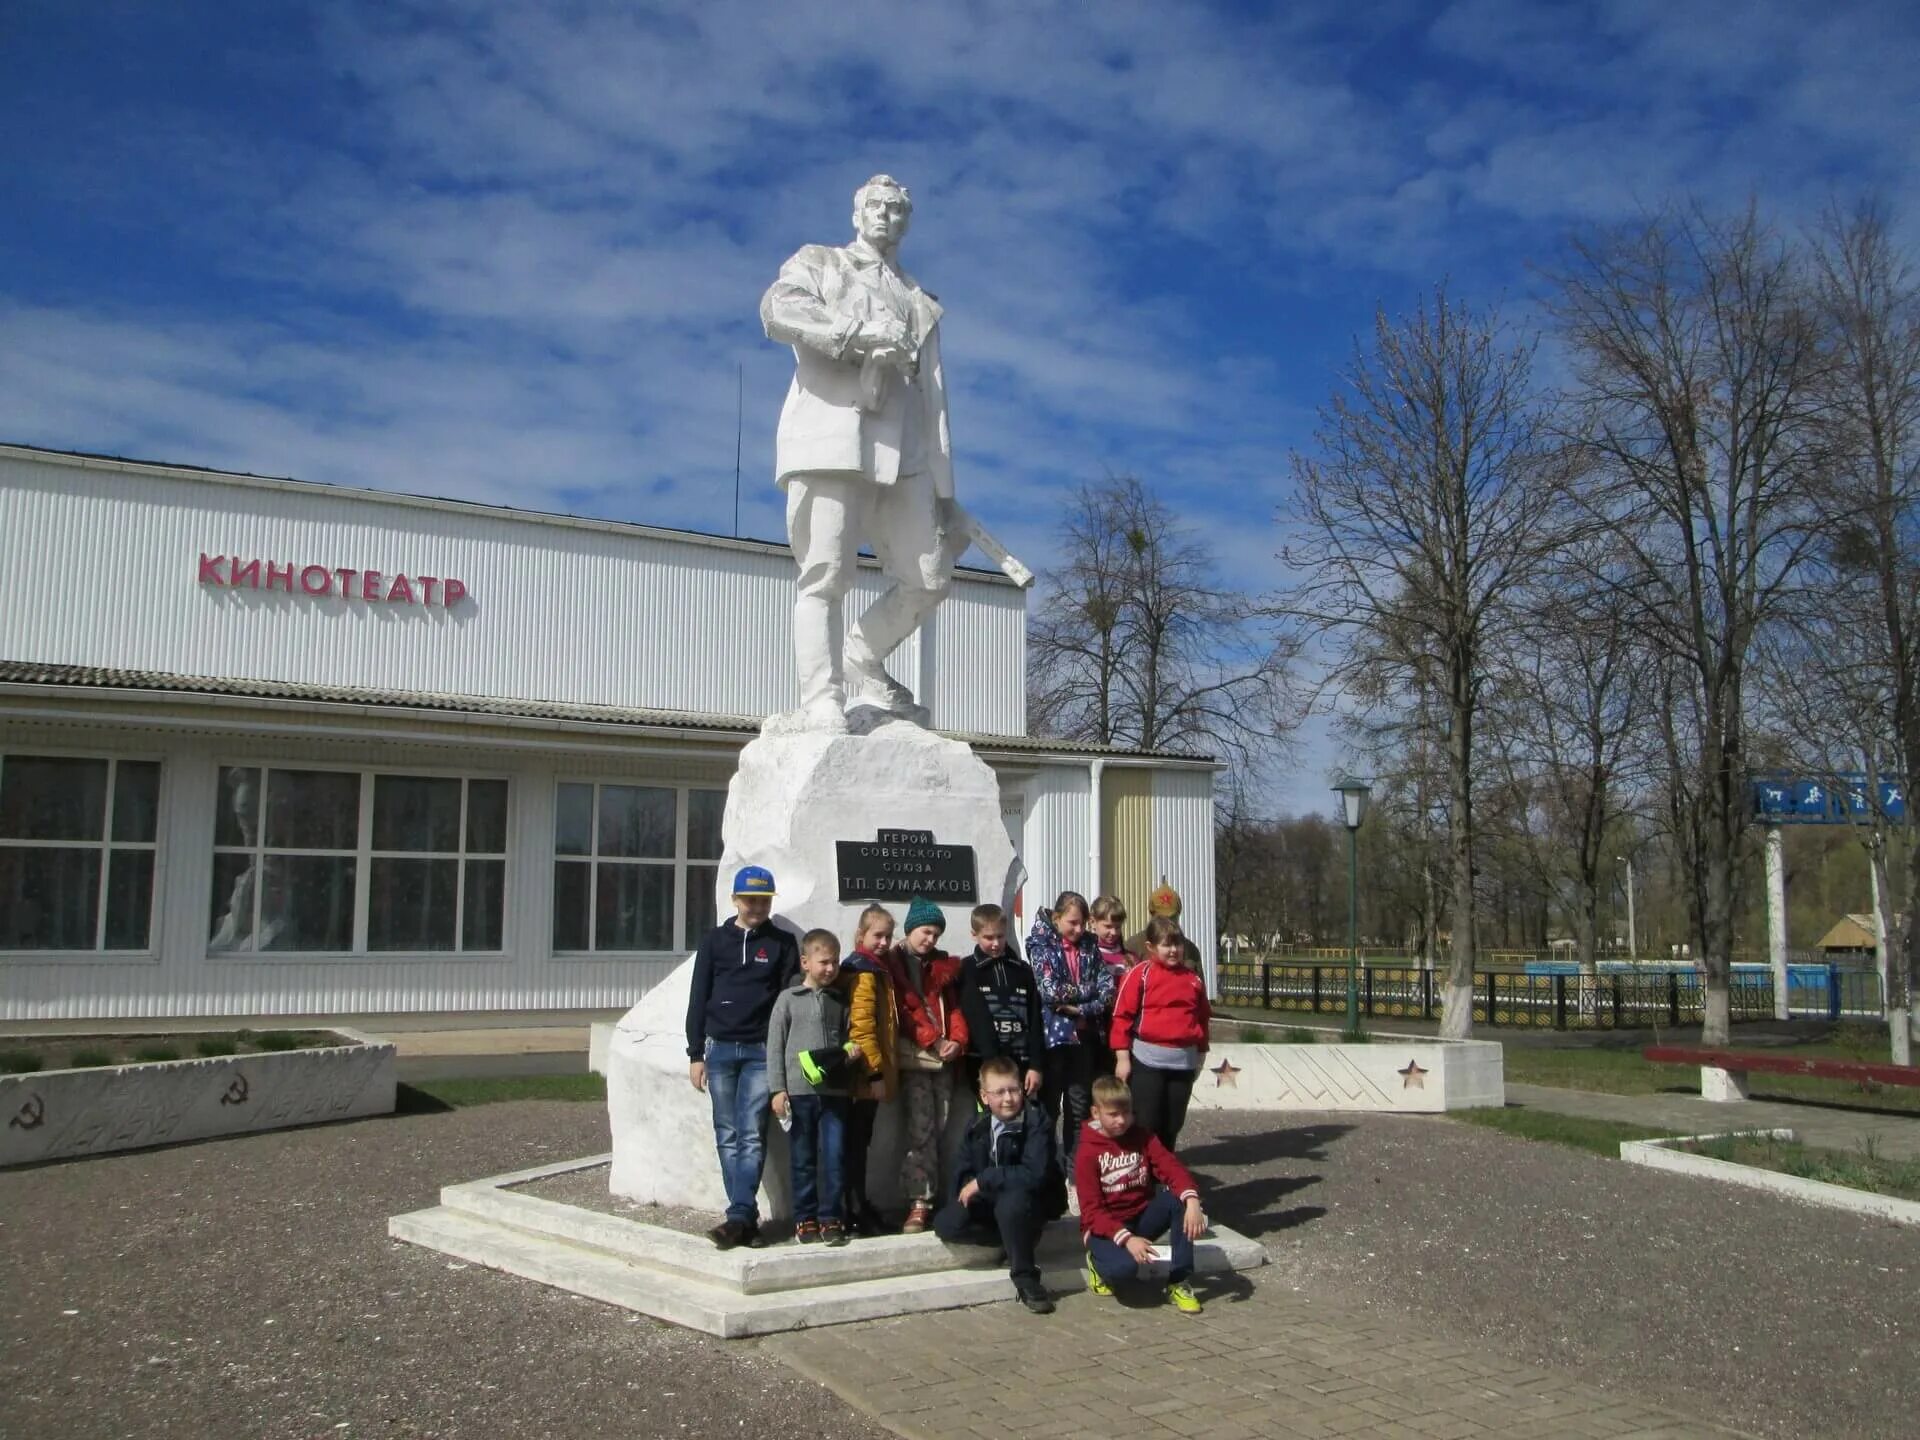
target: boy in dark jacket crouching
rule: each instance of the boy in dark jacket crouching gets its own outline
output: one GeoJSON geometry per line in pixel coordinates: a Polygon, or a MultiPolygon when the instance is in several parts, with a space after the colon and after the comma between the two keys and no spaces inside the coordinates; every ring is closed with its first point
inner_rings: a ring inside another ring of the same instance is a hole
{"type": "Polygon", "coordinates": [[[1040,1108],[1028,1105],[1020,1067],[1012,1058],[1000,1054],[981,1063],[978,1092],[985,1110],[970,1122],[951,1166],[955,1195],[934,1217],[933,1228],[943,1241],[1000,1245],[1006,1250],[1017,1297],[1033,1313],[1048,1314],[1055,1308],[1041,1280],[1034,1250],[1047,1223],[1066,1211],[1065,1181],[1058,1160],[1051,1126],[1040,1108]]]}

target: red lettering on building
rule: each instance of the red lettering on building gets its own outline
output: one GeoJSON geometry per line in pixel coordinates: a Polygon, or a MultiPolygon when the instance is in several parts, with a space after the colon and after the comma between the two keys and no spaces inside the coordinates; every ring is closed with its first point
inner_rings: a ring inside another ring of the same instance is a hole
{"type": "Polygon", "coordinates": [[[200,553],[198,557],[197,582],[230,588],[281,589],[293,595],[297,575],[300,592],[317,598],[333,595],[336,583],[342,599],[433,606],[437,602],[444,608],[450,608],[469,596],[468,586],[460,579],[395,573],[390,582],[383,570],[316,564],[302,566],[295,563],[200,553]]]}

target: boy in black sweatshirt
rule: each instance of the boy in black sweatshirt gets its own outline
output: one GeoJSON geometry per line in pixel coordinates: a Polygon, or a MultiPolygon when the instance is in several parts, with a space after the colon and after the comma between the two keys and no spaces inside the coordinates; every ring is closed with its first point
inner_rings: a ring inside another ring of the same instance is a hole
{"type": "Polygon", "coordinates": [[[997,1056],[1008,1056],[1020,1069],[1023,1088],[1029,1100],[1038,1096],[1043,1078],[1044,1045],[1040,992],[1031,967],[1016,953],[1007,938],[1007,919],[1000,906],[986,903],[972,910],[971,927],[975,948],[965,964],[960,984],[962,1012],[967,1022],[971,1046],[970,1067],[976,1086],[982,1063],[997,1056]]]}
{"type": "Polygon", "coordinates": [[[734,885],[736,916],[707,933],[695,955],[686,1022],[690,1080],[694,1087],[710,1096],[717,1152],[728,1202],[724,1221],[707,1233],[718,1248],[761,1245],[757,1199],[763,1166],[769,1098],[767,1067],[767,1026],[776,999],[799,975],[799,951],[794,936],[770,923],[775,881],[767,869],[750,865],[737,872],[734,885]]]}

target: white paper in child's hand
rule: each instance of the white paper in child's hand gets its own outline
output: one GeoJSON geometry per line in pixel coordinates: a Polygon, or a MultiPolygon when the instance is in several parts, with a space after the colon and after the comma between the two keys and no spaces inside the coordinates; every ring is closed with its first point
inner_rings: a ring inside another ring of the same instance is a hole
{"type": "Polygon", "coordinates": [[[1147,1263],[1171,1263],[1172,1257],[1171,1247],[1162,1245],[1151,1245],[1147,1263]]]}

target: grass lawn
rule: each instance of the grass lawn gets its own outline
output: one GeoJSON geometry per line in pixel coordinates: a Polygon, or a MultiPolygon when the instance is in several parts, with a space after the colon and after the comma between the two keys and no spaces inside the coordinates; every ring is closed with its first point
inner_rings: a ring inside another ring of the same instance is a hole
{"type": "Polygon", "coordinates": [[[396,1109],[405,1112],[457,1108],[519,1100],[605,1101],[606,1093],[605,1077],[590,1073],[577,1074],[443,1079],[400,1083],[396,1109]]]}
{"type": "Polygon", "coordinates": [[[1758,1136],[1724,1136],[1691,1144],[1683,1148],[1695,1154],[1908,1200],[1920,1200],[1920,1162],[1883,1159],[1870,1151],[1848,1152],[1810,1147],[1799,1143],[1758,1136]]]}
{"type": "Polygon", "coordinates": [[[1673,1137],[1675,1133],[1667,1130],[1600,1119],[1558,1115],[1548,1112],[1518,1107],[1481,1108],[1450,1112],[1448,1119],[1476,1125],[1529,1139],[1548,1141],[1618,1159],[1620,1142],[1673,1137]]]}
{"type": "MultiPolygon", "coordinates": [[[[1698,1092],[1698,1071],[1688,1067],[1647,1062],[1640,1057],[1639,1048],[1550,1047],[1530,1045],[1508,1045],[1505,1050],[1506,1081],[1619,1094],[1646,1094],[1668,1091],[1698,1092]]],[[[1754,1099],[1780,1099],[1818,1102],[1910,1114],[1920,1112],[1920,1088],[1754,1073],[1750,1077],[1750,1090],[1754,1099]]],[[[1885,1035],[1862,1027],[1836,1031],[1824,1041],[1780,1047],[1766,1046],[1767,1051],[1799,1056],[1887,1062],[1885,1035]]],[[[1696,1044],[1690,1031],[1667,1043],[1696,1044]]],[[[1728,1048],[1744,1049],[1737,1027],[1728,1048]]],[[[1482,1028],[1476,1033],[1485,1038],[1499,1038],[1498,1032],[1482,1028]]]]}

